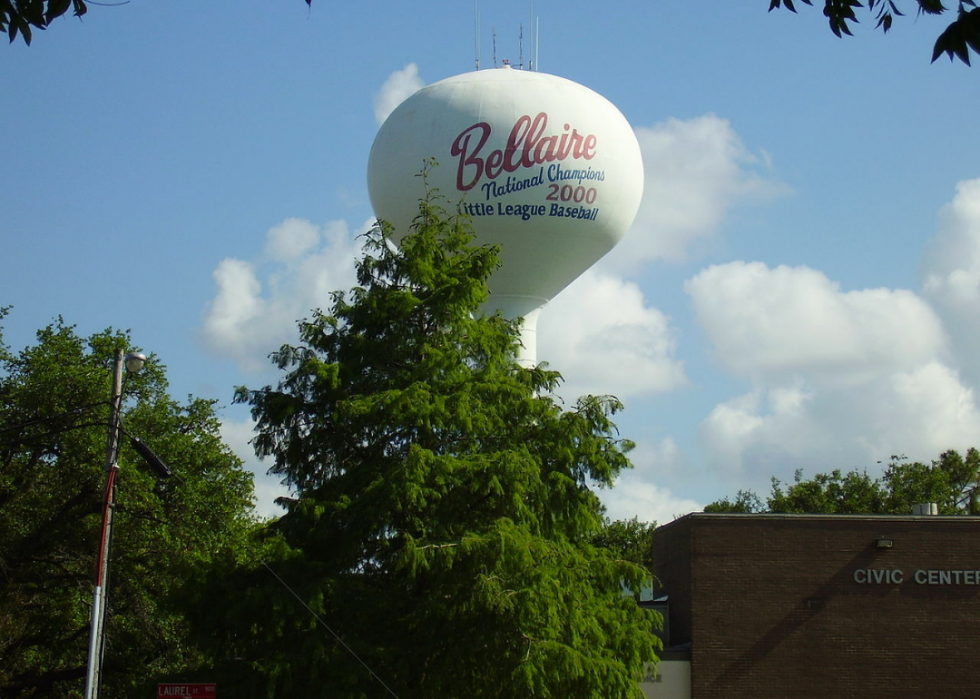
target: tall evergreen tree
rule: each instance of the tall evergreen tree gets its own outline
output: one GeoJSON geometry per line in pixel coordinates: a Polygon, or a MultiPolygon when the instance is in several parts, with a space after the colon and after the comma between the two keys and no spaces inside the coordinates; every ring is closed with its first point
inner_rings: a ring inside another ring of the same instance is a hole
{"type": "MultiPolygon", "coordinates": [[[[622,593],[624,583],[638,590],[647,570],[592,544],[603,523],[600,504],[590,485],[608,486],[628,463],[629,442],[618,438],[610,416],[622,406],[613,398],[585,397],[567,410],[551,394],[561,378],[555,371],[516,365],[517,329],[515,323],[478,313],[488,293],[487,280],[498,264],[496,248],[471,246],[472,232],[466,218],[448,216],[430,201],[423,201],[412,233],[395,251],[383,226],[368,232],[355,290],[335,294],[331,310],[301,324],[301,345],[284,347],[273,356],[285,376],[276,388],[238,391],[257,419],[256,449],[295,491],[275,529],[283,545],[271,568],[309,607],[309,614],[262,569],[224,582],[239,602],[223,618],[248,616],[248,624],[215,639],[232,655],[243,658],[234,692],[251,696],[422,697],[519,697],[603,699],[640,697],[638,682],[660,643],[652,631],[659,620],[622,593]]],[[[211,605],[198,621],[212,629],[222,628],[222,614],[211,605]]]]}

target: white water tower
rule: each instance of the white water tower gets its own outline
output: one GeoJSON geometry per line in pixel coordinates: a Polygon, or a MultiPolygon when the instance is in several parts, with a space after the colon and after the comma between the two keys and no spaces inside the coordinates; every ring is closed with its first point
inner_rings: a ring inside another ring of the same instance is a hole
{"type": "Polygon", "coordinates": [[[521,363],[531,366],[536,362],[535,326],[540,308],[611,249],[622,238],[636,215],[643,188],[643,168],[638,142],[627,120],[612,103],[588,88],[557,76],[505,67],[454,76],[420,89],[394,110],[381,127],[372,147],[368,165],[368,192],[377,217],[394,225],[394,241],[408,233],[425,191],[420,173],[426,160],[432,157],[440,164],[430,171],[429,186],[438,189],[449,209],[459,202],[470,215],[478,244],[494,243],[501,247],[501,267],[489,278],[490,295],[483,310],[523,320],[521,363]]]}

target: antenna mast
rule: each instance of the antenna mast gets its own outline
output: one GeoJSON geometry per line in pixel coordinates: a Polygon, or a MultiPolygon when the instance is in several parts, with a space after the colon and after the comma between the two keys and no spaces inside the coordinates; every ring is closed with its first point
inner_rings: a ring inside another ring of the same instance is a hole
{"type": "Polygon", "coordinates": [[[474,35],[475,51],[475,68],[478,72],[480,69],[480,18],[478,4],[480,0],[474,0],[474,13],[475,31],[474,35]]]}
{"type": "Polygon", "coordinates": [[[523,38],[523,24],[521,24],[519,30],[519,69],[522,70],[524,69],[523,38]]]}
{"type": "Polygon", "coordinates": [[[538,43],[540,24],[540,20],[538,18],[536,21],[534,41],[534,48],[533,52],[534,56],[534,70],[538,70],[539,66],[538,48],[539,44],[538,43]]]}
{"type": "Polygon", "coordinates": [[[532,71],[536,69],[535,42],[535,35],[534,0],[529,0],[529,30],[530,34],[529,39],[529,62],[528,69],[532,71]]]}

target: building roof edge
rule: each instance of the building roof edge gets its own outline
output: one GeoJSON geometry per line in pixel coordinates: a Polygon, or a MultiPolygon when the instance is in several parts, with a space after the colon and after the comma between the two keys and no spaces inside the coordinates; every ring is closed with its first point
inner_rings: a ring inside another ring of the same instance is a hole
{"type": "Polygon", "coordinates": [[[877,514],[807,514],[785,513],[722,513],[692,512],[657,527],[659,529],[694,519],[730,520],[766,520],[803,521],[807,520],[818,521],[838,520],[853,521],[907,521],[911,522],[926,521],[937,521],[971,523],[980,523],[980,516],[962,515],[915,515],[877,514]]]}

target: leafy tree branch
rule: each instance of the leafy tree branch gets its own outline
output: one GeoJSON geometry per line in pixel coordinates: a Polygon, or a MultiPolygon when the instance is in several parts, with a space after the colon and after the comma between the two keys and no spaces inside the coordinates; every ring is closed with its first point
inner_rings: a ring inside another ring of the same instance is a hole
{"type": "MultiPolygon", "coordinates": [[[[953,20],[935,41],[932,58],[933,62],[945,53],[951,61],[957,59],[970,66],[970,51],[980,54],[980,10],[974,0],[958,0],[953,20]]],[[[824,0],[823,14],[827,18],[831,30],[837,37],[852,36],[851,26],[860,22],[858,12],[866,9],[875,21],[875,27],[886,33],[890,30],[896,17],[906,16],[898,7],[905,0],[866,0],[866,5],[859,0],[824,0]]],[[[954,11],[939,0],[914,0],[917,15],[940,15],[954,11]]],[[[796,0],[770,0],[769,11],[782,7],[796,13],[796,0]]],[[[812,0],[797,0],[807,5],[813,6],[812,0]]]]}

